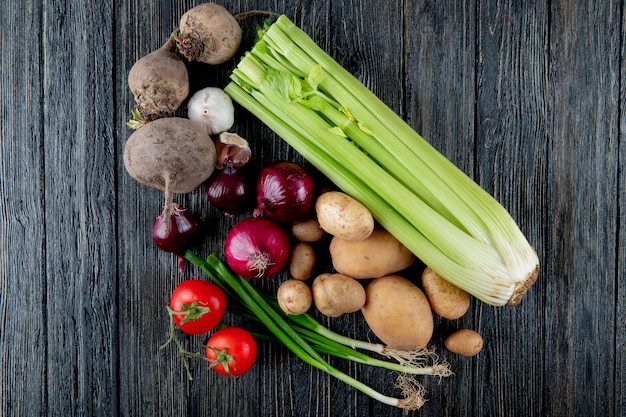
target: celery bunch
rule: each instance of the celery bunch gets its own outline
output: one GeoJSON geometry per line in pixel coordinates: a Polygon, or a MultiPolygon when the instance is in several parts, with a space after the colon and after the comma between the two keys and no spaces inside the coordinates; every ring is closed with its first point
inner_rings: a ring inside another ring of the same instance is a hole
{"type": "Polygon", "coordinates": [[[247,109],[272,129],[341,189],[368,207],[377,221],[426,264],[447,280],[483,301],[496,306],[518,304],[537,278],[539,267],[538,256],[509,214],[495,199],[427,142],[359,81],[315,44],[313,40],[283,15],[275,23],[260,30],[258,42],[244,57],[233,72],[225,90],[234,100],[247,109]]]}

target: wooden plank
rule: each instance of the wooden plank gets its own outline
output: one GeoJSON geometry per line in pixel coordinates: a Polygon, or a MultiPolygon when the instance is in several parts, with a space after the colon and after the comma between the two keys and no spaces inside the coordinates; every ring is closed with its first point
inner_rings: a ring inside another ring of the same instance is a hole
{"type": "MultiPolygon", "coordinates": [[[[402,28],[404,12],[401,2],[378,2],[374,4],[368,1],[342,1],[329,3],[331,8],[329,25],[322,28],[328,32],[325,42],[317,42],[326,52],[392,109],[401,115],[404,110],[403,80],[404,62],[404,42],[402,28]]],[[[401,412],[372,399],[364,394],[345,384],[333,379],[329,382],[332,395],[326,411],[328,415],[363,416],[374,416],[401,412]]],[[[359,366],[339,360],[331,362],[349,375],[390,397],[402,398],[400,390],[394,388],[396,378],[396,374],[385,370],[369,366],[359,366]]],[[[342,334],[364,340],[379,341],[367,326],[361,314],[356,313],[324,321],[328,327],[342,334]]],[[[312,25],[304,18],[300,26],[313,29],[317,25],[312,25]]]]}
{"type": "Polygon", "coordinates": [[[544,271],[551,261],[545,252],[542,224],[544,206],[548,128],[548,95],[547,52],[549,14],[547,2],[483,1],[478,4],[476,91],[476,162],[474,174],[479,184],[493,195],[510,213],[530,242],[538,250],[542,270],[541,277],[518,307],[493,308],[483,305],[474,312],[475,324],[485,338],[485,347],[477,364],[472,397],[477,399],[471,410],[473,415],[498,415],[508,413],[539,417],[546,415],[542,401],[544,391],[542,365],[548,347],[543,337],[543,290],[549,277],[544,271]],[[536,383],[527,384],[529,379],[536,383]]]}
{"type": "Polygon", "coordinates": [[[621,17],[621,30],[620,37],[621,41],[619,94],[619,118],[618,170],[617,211],[616,215],[618,227],[616,231],[616,298],[615,321],[615,380],[613,390],[616,414],[623,414],[626,409],[626,281],[626,233],[626,185],[626,91],[626,67],[624,63],[626,59],[626,5],[622,4],[621,17]]]}
{"type": "MultiPolygon", "coordinates": [[[[626,199],[625,102],[626,10],[618,1],[456,2],[315,1],[311,2],[222,1],[233,13],[254,8],[286,13],[327,51],[367,84],[432,143],[504,203],[537,249],[543,265],[539,280],[518,308],[493,308],[474,302],[471,314],[455,322],[439,321],[433,344],[440,348],[446,333],[458,327],[476,327],[485,337],[485,350],[476,358],[460,358],[439,350],[451,363],[457,375],[442,381],[424,377],[429,400],[423,410],[409,415],[620,416],[626,408],[626,281],[626,227],[623,213],[626,199]]],[[[132,99],[125,83],[128,71],[137,58],[161,45],[185,10],[198,3],[187,0],[136,2],[2,2],[0,150],[0,354],[0,415],[88,415],[353,416],[402,415],[401,411],[384,406],[302,362],[282,346],[261,342],[257,366],[242,378],[227,379],[210,372],[202,361],[192,362],[193,381],[189,381],[175,349],[157,350],[167,338],[167,318],[164,307],[176,282],[200,273],[191,266],[179,277],[175,256],[158,252],[150,239],[150,228],[163,203],[161,193],[136,184],[123,170],[122,157],[132,99]]],[[[265,127],[238,109],[238,132],[252,140],[255,156],[251,171],[278,157],[302,159],[265,127]]],[[[244,215],[227,220],[209,206],[201,190],[178,198],[214,228],[196,248],[201,254],[219,253],[228,227],[244,215]]],[[[334,365],[392,395],[394,374],[336,361],[334,365]]],[[[220,68],[192,65],[194,88],[227,83],[228,66],[220,68]]],[[[374,338],[357,315],[322,321],[342,333],[374,338]]],[[[186,347],[201,350],[204,336],[183,338],[186,347]]],[[[279,280],[254,283],[272,292],[279,280]]],[[[255,326],[228,314],[228,323],[255,326]]],[[[250,31],[259,17],[242,23],[250,31]]]]}
{"type": "MultiPolygon", "coordinates": [[[[406,121],[430,143],[466,173],[472,175],[476,161],[474,153],[475,129],[475,115],[476,7],[473,2],[441,1],[406,2],[404,32],[406,54],[404,72],[405,83],[404,96],[406,121]]],[[[482,354],[476,358],[465,359],[449,353],[444,348],[445,335],[460,327],[475,328],[472,313],[459,320],[450,321],[435,317],[436,330],[431,344],[442,358],[449,361],[455,375],[440,381],[434,378],[424,380],[430,397],[422,412],[434,415],[473,415],[472,409],[474,405],[473,376],[476,363],[485,360],[482,354]]],[[[477,304],[473,299],[470,311],[475,311],[477,304]]]]}
{"type": "Polygon", "coordinates": [[[544,360],[546,413],[550,415],[580,415],[582,409],[589,415],[616,415],[614,393],[616,338],[612,323],[616,323],[616,244],[618,213],[618,151],[620,14],[619,2],[574,2],[552,1],[550,11],[550,110],[549,151],[545,214],[545,225],[548,233],[547,250],[551,260],[546,267],[545,342],[549,354],[544,360]]]}
{"type": "Polygon", "coordinates": [[[43,111],[42,126],[44,138],[42,160],[45,178],[46,320],[47,384],[48,414],[69,416],[78,415],[108,416],[117,413],[116,385],[117,357],[116,277],[115,165],[111,163],[114,153],[112,131],[113,92],[110,78],[113,62],[111,39],[112,23],[110,9],[97,2],[63,4],[44,2],[42,62],[43,88],[42,95],[43,111]]]}
{"type": "Polygon", "coordinates": [[[40,60],[42,49],[40,38],[28,34],[39,34],[42,26],[42,14],[38,3],[34,1],[17,8],[4,1],[0,7],[1,30],[0,39],[6,40],[0,50],[0,90],[2,106],[0,116],[0,350],[1,377],[0,382],[0,415],[45,415],[47,406],[46,377],[46,345],[47,329],[45,323],[46,296],[45,265],[46,244],[44,230],[46,216],[44,200],[43,154],[42,149],[44,141],[41,130],[42,108],[41,104],[42,90],[41,74],[43,70],[40,60]],[[10,42],[15,33],[27,34],[28,49],[22,42],[10,42]]]}
{"type": "MultiPolygon", "coordinates": [[[[115,104],[116,174],[119,207],[118,212],[118,278],[119,293],[117,301],[119,349],[119,415],[149,415],[154,416],[185,415],[189,405],[188,397],[189,385],[181,360],[174,348],[161,352],[158,347],[168,339],[167,314],[165,308],[178,277],[172,266],[174,257],[157,251],[151,239],[151,227],[163,205],[162,193],[137,184],[125,171],[122,157],[125,142],[132,132],[125,124],[129,118],[134,102],[127,84],[128,73],[133,64],[143,56],[159,48],[168,38],[176,26],[174,14],[182,13],[177,2],[158,2],[124,1],[118,3],[115,13],[116,35],[114,39],[115,62],[114,77],[116,88],[115,104]]],[[[198,376],[197,368],[192,367],[193,376],[198,376]]],[[[183,340],[187,345],[191,340],[183,340]]]]}

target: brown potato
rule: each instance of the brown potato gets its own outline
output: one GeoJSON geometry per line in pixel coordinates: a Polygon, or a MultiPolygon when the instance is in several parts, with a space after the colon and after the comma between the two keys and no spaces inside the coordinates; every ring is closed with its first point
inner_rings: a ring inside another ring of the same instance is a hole
{"type": "Polygon", "coordinates": [[[425,293],[430,303],[433,312],[443,318],[452,320],[460,318],[468,311],[470,303],[470,298],[467,292],[459,288],[447,281],[430,268],[426,267],[422,274],[422,284],[425,293]]]}
{"type": "Polygon", "coordinates": [[[483,344],[483,340],[480,334],[472,330],[466,329],[461,329],[451,334],[446,338],[445,343],[446,348],[451,352],[466,356],[475,356],[482,350],[483,344]]]}
{"type": "Polygon", "coordinates": [[[313,300],[316,307],[322,314],[331,317],[337,317],[347,313],[357,312],[365,303],[366,299],[365,290],[359,282],[347,276],[340,274],[325,273],[316,277],[312,285],[313,300]]]}
{"type": "Polygon", "coordinates": [[[389,275],[373,280],[366,286],[366,302],[361,311],[370,328],[378,338],[390,347],[400,350],[413,350],[425,347],[431,339],[434,328],[434,322],[432,312],[426,296],[414,283],[399,275],[389,275]]]}
{"type": "Polygon", "coordinates": [[[294,222],[291,226],[291,232],[295,239],[301,242],[316,242],[322,239],[324,235],[324,230],[320,226],[317,218],[313,217],[299,222],[294,222]]]}
{"type": "Polygon", "coordinates": [[[287,280],[280,285],[277,291],[277,300],[281,309],[286,313],[292,315],[299,315],[308,311],[312,304],[312,294],[308,285],[302,281],[296,280],[287,280]]]}
{"type": "Polygon", "coordinates": [[[353,198],[344,193],[337,191],[329,191],[320,195],[316,201],[315,209],[320,226],[323,230],[332,235],[347,240],[352,240],[359,241],[368,237],[374,229],[374,220],[370,211],[362,204],[353,198]]]}
{"type": "Polygon", "coordinates": [[[377,278],[403,270],[410,266],[416,259],[414,255],[392,235],[384,229],[376,228],[369,237],[361,241],[351,241],[335,237],[331,240],[330,247],[331,260],[334,268],[341,273],[357,279],[377,278]]]}
{"type": "Polygon", "coordinates": [[[298,242],[293,246],[290,257],[289,266],[289,270],[292,277],[297,280],[307,280],[310,278],[314,268],[316,260],[316,255],[314,249],[310,244],[303,242],[298,242]]]}

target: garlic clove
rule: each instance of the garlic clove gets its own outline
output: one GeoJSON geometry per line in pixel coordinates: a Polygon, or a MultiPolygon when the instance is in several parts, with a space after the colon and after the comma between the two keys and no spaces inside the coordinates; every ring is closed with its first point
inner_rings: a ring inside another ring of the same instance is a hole
{"type": "Polygon", "coordinates": [[[233,164],[234,167],[238,168],[246,164],[251,159],[251,150],[247,141],[247,140],[236,134],[231,132],[222,132],[215,141],[217,152],[217,168],[220,169],[225,165],[229,163],[233,164]]]}

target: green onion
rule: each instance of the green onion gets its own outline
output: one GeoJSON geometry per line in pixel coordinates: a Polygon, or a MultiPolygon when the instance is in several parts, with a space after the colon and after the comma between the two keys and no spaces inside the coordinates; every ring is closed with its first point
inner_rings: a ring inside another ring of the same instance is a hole
{"type": "MultiPolygon", "coordinates": [[[[188,249],[184,255],[186,259],[206,273],[214,283],[227,292],[232,299],[242,306],[239,310],[235,306],[235,312],[245,317],[253,318],[262,323],[273,335],[255,334],[260,340],[279,341],[306,363],[329,374],[382,403],[409,410],[419,409],[425,403],[423,387],[414,379],[413,375],[436,375],[442,377],[452,375],[447,364],[448,363],[418,366],[417,361],[409,364],[397,364],[374,358],[350,348],[341,342],[354,340],[347,338],[334,340],[328,337],[334,334],[329,330],[322,335],[318,331],[323,327],[310,316],[305,316],[294,322],[304,324],[302,325],[287,322],[287,315],[279,308],[275,298],[261,292],[256,289],[242,277],[234,273],[215,255],[211,254],[205,261],[188,249]],[[325,354],[359,363],[381,367],[400,372],[396,386],[402,390],[404,398],[396,398],[385,395],[337,369],[321,356],[325,354]]],[[[174,339],[183,357],[194,355],[185,350],[178,341],[174,339]]],[[[435,355],[432,351],[426,355],[422,352],[413,352],[423,357],[435,355]]]]}
{"type": "MultiPolygon", "coordinates": [[[[300,326],[293,323],[289,325],[319,353],[321,353],[355,362],[412,375],[432,375],[442,377],[446,377],[453,374],[447,362],[437,363],[434,349],[426,348],[408,352],[400,352],[382,345],[357,340],[337,334],[313,320],[314,326],[300,326]],[[397,359],[398,363],[377,359],[355,350],[358,346],[385,356],[397,359]],[[435,359],[435,363],[431,365],[424,365],[427,358],[435,359]]],[[[261,322],[259,318],[244,308],[229,306],[229,311],[251,320],[261,322]]],[[[278,338],[262,333],[253,333],[254,337],[260,340],[275,342],[281,342],[278,338]]],[[[273,296],[273,300],[268,298],[268,303],[273,305],[279,313],[281,312],[273,296]]],[[[281,313],[288,319],[293,319],[302,316],[292,316],[281,313]]],[[[309,317],[304,320],[310,321],[309,317]]],[[[297,322],[300,320],[291,320],[297,322]]]]}
{"type": "Polygon", "coordinates": [[[380,225],[385,228],[427,265],[447,280],[485,302],[496,306],[518,304],[537,278],[539,267],[537,254],[505,208],[475,182],[435,149],[360,82],[317,46],[313,40],[283,15],[274,24],[263,29],[255,46],[247,52],[231,75],[232,82],[224,89],[230,96],[272,129],[341,189],[368,207],[380,225]]]}

